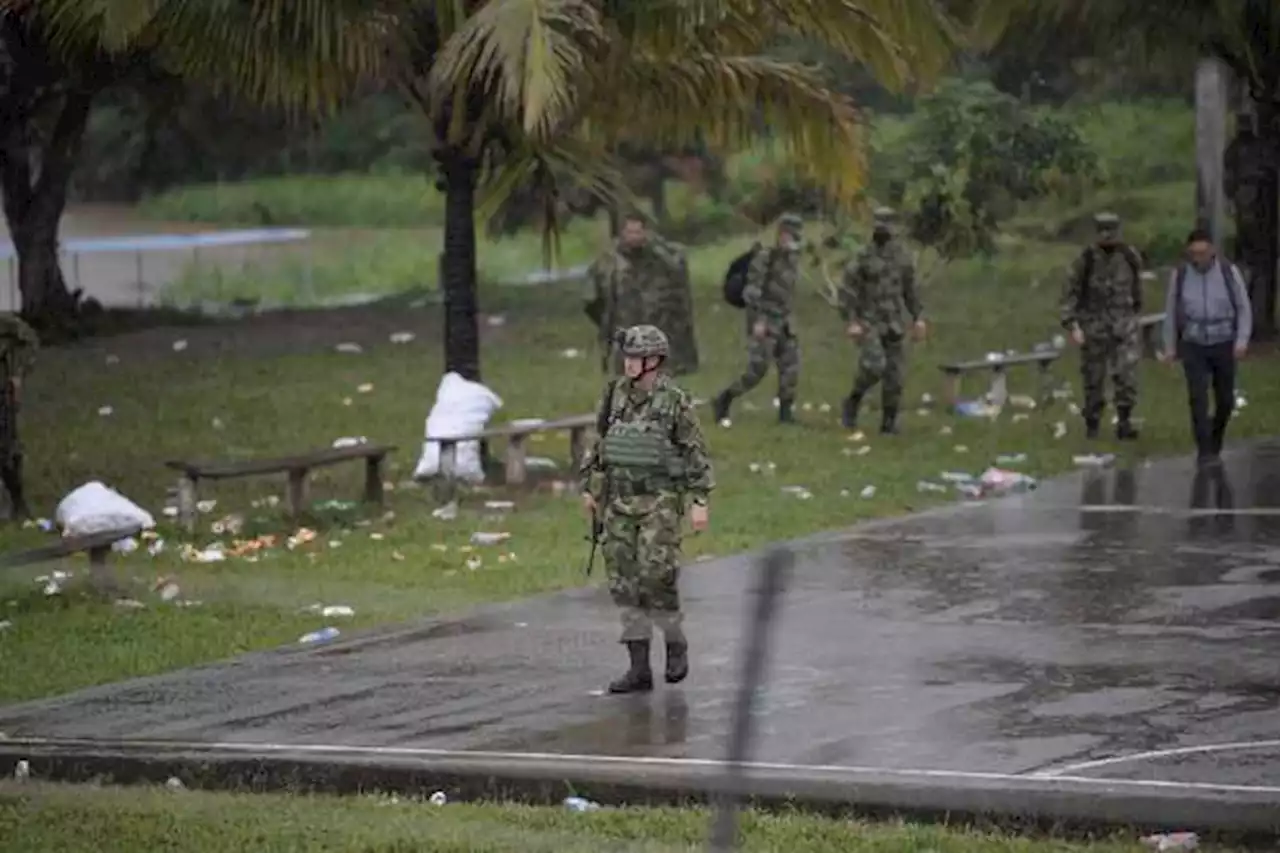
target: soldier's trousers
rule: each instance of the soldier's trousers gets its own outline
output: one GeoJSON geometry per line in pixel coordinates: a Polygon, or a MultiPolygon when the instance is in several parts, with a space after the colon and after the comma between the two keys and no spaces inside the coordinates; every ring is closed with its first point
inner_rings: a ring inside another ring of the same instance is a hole
{"type": "Polygon", "coordinates": [[[632,511],[620,512],[615,504],[606,509],[601,547],[612,599],[621,610],[622,631],[621,642],[651,640],[655,623],[660,628],[668,642],[686,643],[678,587],[681,559],[682,528],[681,501],[677,494],[650,502],[650,508],[628,507],[632,511]]]}
{"type": "Polygon", "coordinates": [[[1137,370],[1141,355],[1139,333],[1135,329],[1111,332],[1087,332],[1081,351],[1081,368],[1084,403],[1083,414],[1086,419],[1098,419],[1105,406],[1105,383],[1109,376],[1113,385],[1113,402],[1118,409],[1131,409],[1137,402],[1137,370]]]}
{"type": "Polygon", "coordinates": [[[900,405],[905,379],[905,354],[904,339],[902,335],[877,332],[870,329],[861,342],[861,352],[858,369],[853,388],[853,396],[860,399],[879,382],[883,381],[882,394],[882,405],[885,410],[896,410],[900,405]]]}
{"type": "Polygon", "coordinates": [[[754,388],[762,381],[768,370],[771,361],[776,365],[778,376],[778,397],[781,402],[794,402],[798,385],[800,361],[798,338],[786,326],[782,330],[760,337],[748,334],[748,360],[746,370],[726,391],[732,397],[740,397],[754,388]]]}

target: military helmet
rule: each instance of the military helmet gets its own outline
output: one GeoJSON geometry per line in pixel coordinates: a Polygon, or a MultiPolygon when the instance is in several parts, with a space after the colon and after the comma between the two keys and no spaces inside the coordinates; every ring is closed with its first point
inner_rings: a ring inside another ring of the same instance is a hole
{"type": "Polygon", "coordinates": [[[633,326],[624,330],[621,336],[620,349],[623,355],[630,357],[667,356],[669,352],[669,344],[668,339],[664,332],[655,326],[646,324],[633,326]]]}

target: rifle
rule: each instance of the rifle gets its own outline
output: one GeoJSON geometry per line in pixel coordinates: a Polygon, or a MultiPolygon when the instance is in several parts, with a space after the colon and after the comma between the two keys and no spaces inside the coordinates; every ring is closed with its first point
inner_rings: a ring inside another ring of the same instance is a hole
{"type": "MultiPolygon", "coordinates": [[[[603,513],[609,499],[609,478],[606,471],[600,499],[597,503],[592,515],[590,536],[588,538],[590,548],[585,570],[587,577],[591,575],[597,548],[603,533],[603,513]]],[[[617,385],[620,380],[616,378],[610,381],[605,399],[597,416],[597,452],[611,423],[612,407],[617,385]]]]}

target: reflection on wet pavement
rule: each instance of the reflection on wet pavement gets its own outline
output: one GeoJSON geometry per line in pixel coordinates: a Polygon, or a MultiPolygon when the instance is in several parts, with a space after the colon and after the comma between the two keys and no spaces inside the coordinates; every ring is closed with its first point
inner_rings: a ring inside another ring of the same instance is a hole
{"type": "MultiPolygon", "coordinates": [[[[759,761],[1024,773],[1057,770],[1120,777],[1280,785],[1279,744],[1093,764],[1116,756],[1202,745],[1280,740],[1280,489],[1280,448],[1265,445],[1228,456],[1222,470],[1197,472],[1186,460],[1075,474],[1028,495],[870,527],[801,547],[775,632],[767,688],[759,699],[759,761]]],[[[754,575],[741,557],[697,565],[683,580],[693,652],[691,680],[641,697],[600,696],[600,689],[625,661],[607,593],[584,589],[451,621],[422,624],[320,648],[290,649],[0,711],[0,729],[12,736],[147,738],[719,758],[731,716],[741,625],[754,575]]]]}

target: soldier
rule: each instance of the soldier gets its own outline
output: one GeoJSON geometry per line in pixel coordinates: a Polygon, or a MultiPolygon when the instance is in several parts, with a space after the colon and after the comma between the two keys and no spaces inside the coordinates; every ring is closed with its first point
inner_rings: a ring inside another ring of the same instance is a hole
{"type": "Polygon", "coordinates": [[[611,693],[627,693],[653,689],[649,651],[655,622],[663,632],[666,643],[665,681],[677,684],[687,676],[689,664],[678,591],[685,498],[689,498],[692,530],[703,531],[708,526],[708,496],[714,486],[706,445],[690,396],[662,372],[670,349],[665,333],[651,325],[636,325],[621,334],[620,350],[624,358],[624,376],[610,382],[601,400],[601,434],[592,450],[584,455],[580,475],[584,508],[593,518],[602,513],[602,548],[612,599],[622,611],[622,642],[628,647],[631,668],[608,686],[611,693]]]}
{"type": "Polygon", "coordinates": [[[872,243],[862,249],[845,270],[839,297],[839,309],[850,337],[862,344],[858,371],[851,395],[843,402],[842,421],[846,428],[855,429],[861,403],[866,393],[883,380],[881,433],[897,434],[897,418],[905,377],[904,339],[909,321],[917,339],[922,339],[927,328],[916,287],[914,264],[906,249],[893,238],[894,210],[882,207],[875,210],[872,243]]]}
{"type": "Polygon", "coordinates": [[[670,330],[674,338],[669,369],[674,376],[697,371],[698,357],[693,327],[692,302],[687,264],[682,248],[650,232],[640,214],[630,214],[623,220],[618,241],[589,267],[584,310],[597,329],[597,337],[602,349],[602,370],[607,373],[619,373],[622,358],[613,351],[614,336],[617,330],[639,324],[659,324],[670,330]]]}
{"type": "Polygon", "coordinates": [[[1137,439],[1138,431],[1132,426],[1131,415],[1137,396],[1136,373],[1141,354],[1138,320],[1142,307],[1141,259],[1135,250],[1120,240],[1120,219],[1115,213],[1101,212],[1094,217],[1098,239],[1074,261],[1064,288],[1062,303],[1062,326],[1070,333],[1072,342],[1081,347],[1081,367],[1084,398],[1083,414],[1088,439],[1097,438],[1101,415],[1105,406],[1104,387],[1107,375],[1111,375],[1118,418],[1116,436],[1121,440],[1137,439]]]}
{"type": "Polygon", "coordinates": [[[15,314],[0,314],[0,374],[5,385],[0,391],[0,477],[9,496],[12,515],[17,518],[30,518],[30,511],[25,498],[22,470],[23,454],[17,428],[23,377],[31,371],[38,346],[38,339],[34,331],[15,314]]]}
{"type": "Polygon", "coordinates": [[[759,250],[751,259],[742,296],[745,305],[748,336],[748,364],[742,376],[716,397],[713,404],[716,421],[728,419],[733,401],[753,389],[765,376],[771,360],[776,364],[778,375],[779,422],[793,423],[793,408],[799,377],[799,345],[792,324],[793,304],[799,276],[802,218],[794,214],[786,214],[779,220],[776,247],[759,250]]]}

